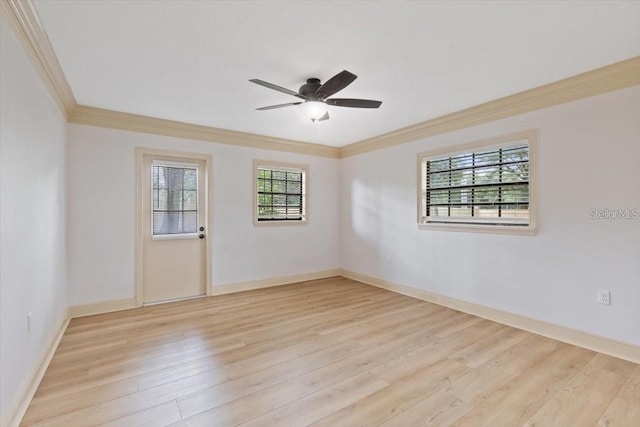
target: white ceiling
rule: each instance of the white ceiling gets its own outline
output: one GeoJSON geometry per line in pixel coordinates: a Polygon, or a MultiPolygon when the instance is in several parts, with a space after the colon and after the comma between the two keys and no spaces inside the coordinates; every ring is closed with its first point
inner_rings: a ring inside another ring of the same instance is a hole
{"type": "Polygon", "coordinates": [[[73,1],[35,0],[37,10],[79,104],[211,126],[335,146],[341,146],[609,64],[640,55],[640,2],[436,2],[400,1],[377,2],[193,1],[73,1]],[[335,96],[383,100],[380,110],[370,110],[329,107],[331,120],[313,124],[295,107],[266,111],[255,111],[256,107],[296,101],[296,98],[247,82],[255,77],[295,90],[309,77],[319,77],[323,82],[344,68],[358,75],[358,80],[335,96]]]}

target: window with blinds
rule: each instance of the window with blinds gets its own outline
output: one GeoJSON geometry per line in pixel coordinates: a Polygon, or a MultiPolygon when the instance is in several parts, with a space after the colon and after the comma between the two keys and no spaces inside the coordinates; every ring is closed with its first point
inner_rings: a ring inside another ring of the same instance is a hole
{"type": "Polygon", "coordinates": [[[197,167],[179,167],[165,164],[152,164],[152,232],[153,236],[166,235],[188,234],[197,233],[197,204],[198,197],[197,184],[198,180],[197,173],[197,167]]]}
{"type": "Polygon", "coordinates": [[[487,148],[422,157],[421,162],[421,222],[427,224],[447,224],[527,227],[531,226],[531,145],[529,139],[523,139],[487,148]]]}
{"type": "Polygon", "coordinates": [[[256,222],[305,222],[305,191],[306,167],[281,164],[264,164],[256,161],[256,222]]]}

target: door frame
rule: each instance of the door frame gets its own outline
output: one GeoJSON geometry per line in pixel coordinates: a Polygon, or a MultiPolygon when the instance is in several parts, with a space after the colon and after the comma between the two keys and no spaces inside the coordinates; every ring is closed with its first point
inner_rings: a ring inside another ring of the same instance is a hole
{"type": "Polygon", "coordinates": [[[143,207],[143,198],[148,196],[144,194],[142,175],[144,168],[144,156],[162,156],[173,157],[182,159],[203,161],[205,175],[204,182],[205,188],[199,191],[205,198],[206,235],[205,244],[205,284],[206,296],[212,296],[211,272],[212,232],[212,210],[210,206],[212,199],[212,156],[208,154],[158,149],[146,147],[135,147],[136,201],[135,217],[136,231],[135,260],[135,299],[136,307],[141,307],[143,303],[144,281],[143,266],[144,230],[143,207]]]}

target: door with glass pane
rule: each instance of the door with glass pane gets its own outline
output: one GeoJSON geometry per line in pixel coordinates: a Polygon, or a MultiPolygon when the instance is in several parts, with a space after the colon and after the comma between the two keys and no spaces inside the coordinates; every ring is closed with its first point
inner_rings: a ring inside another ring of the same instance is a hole
{"type": "Polygon", "coordinates": [[[142,176],[143,218],[143,303],[155,303],[204,295],[206,291],[206,245],[205,190],[205,165],[203,160],[152,156],[145,155],[143,161],[142,176]]]}

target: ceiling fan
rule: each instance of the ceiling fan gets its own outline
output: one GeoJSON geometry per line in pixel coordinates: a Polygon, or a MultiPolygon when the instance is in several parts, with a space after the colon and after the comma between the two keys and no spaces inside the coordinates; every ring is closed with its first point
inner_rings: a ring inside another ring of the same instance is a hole
{"type": "Polygon", "coordinates": [[[353,82],[358,77],[348,71],[344,70],[331,78],[322,85],[319,78],[309,78],[305,84],[300,87],[298,92],[258,79],[250,79],[249,81],[268,88],[300,98],[302,101],[256,108],[261,111],[299,105],[305,115],[314,122],[330,119],[326,105],[357,108],[378,108],[383,102],[374,100],[343,98],[328,98],[343,89],[353,82]]]}

